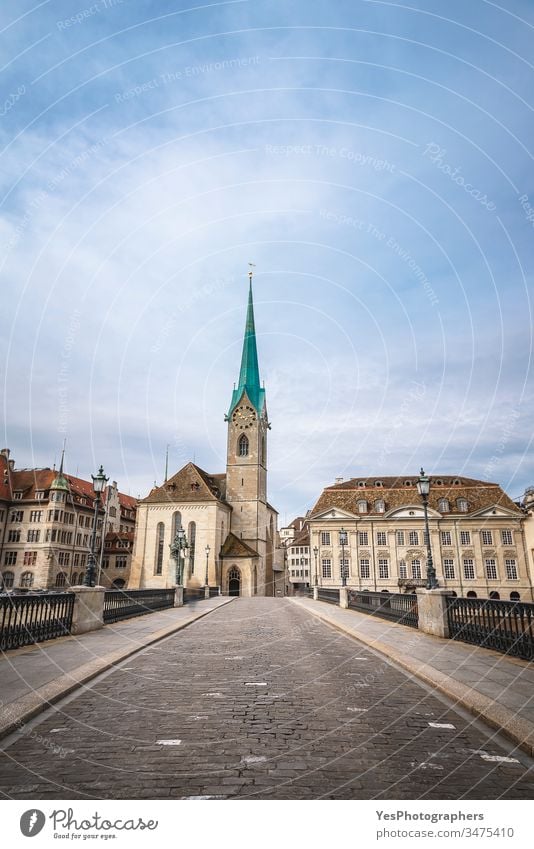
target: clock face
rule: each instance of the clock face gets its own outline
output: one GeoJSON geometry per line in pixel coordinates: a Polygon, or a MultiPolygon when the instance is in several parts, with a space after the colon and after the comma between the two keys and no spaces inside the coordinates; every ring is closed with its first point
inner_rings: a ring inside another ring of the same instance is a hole
{"type": "Polygon", "coordinates": [[[233,423],[240,429],[244,430],[252,426],[256,420],[256,414],[253,408],[247,405],[242,405],[236,409],[232,416],[233,423]]]}

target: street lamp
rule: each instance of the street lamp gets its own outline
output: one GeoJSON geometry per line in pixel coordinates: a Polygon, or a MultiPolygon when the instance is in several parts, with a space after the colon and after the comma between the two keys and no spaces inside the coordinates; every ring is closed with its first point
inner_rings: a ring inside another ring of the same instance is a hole
{"type": "Polygon", "coordinates": [[[206,560],[205,581],[205,587],[208,587],[208,568],[210,548],[209,544],[207,544],[205,550],[206,556],[206,560]]]}
{"type": "Polygon", "coordinates": [[[315,562],[315,574],[314,583],[315,587],[318,587],[318,557],[319,549],[316,545],[313,550],[315,562]]]}
{"type": "MultiPolygon", "coordinates": [[[[96,582],[96,561],[95,554],[98,514],[101,496],[109,479],[104,474],[103,466],[101,464],[97,476],[91,475],[93,482],[93,488],[95,495],[95,509],[94,513],[90,549],[88,557],[87,566],[84,578],[83,585],[89,587],[94,587],[96,582]]],[[[105,531],[103,527],[102,533],[105,531]]]]}
{"type": "Polygon", "coordinates": [[[171,556],[175,561],[175,582],[177,586],[183,586],[183,575],[184,569],[182,561],[183,557],[182,552],[185,552],[189,547],[184,529],[183,529],[181,525],[177,528],[175,538],[170,545],[170,550],[171,556]]]}
{"type": "Polygon", "coordinates": [[[425,475],[423,467],[421,469],[420,476],[417,482],[417,486],[418,492],[422,499],[424,512],[426,540],[427,548],[427,566],[426,589],[433,589],[439,587],[433,562],[428,518],[428,500],[430,488],[430,479],[425,475]]]}
{"type": "Polygon", "coordinates": [[[343,527],[342,527],[339,533],[340,543],[342,549],[341,572],[341,582],[344,588],[347,584],[347,578],[345,564],[345,546],[347,543],[347,533],[343,527]]]}

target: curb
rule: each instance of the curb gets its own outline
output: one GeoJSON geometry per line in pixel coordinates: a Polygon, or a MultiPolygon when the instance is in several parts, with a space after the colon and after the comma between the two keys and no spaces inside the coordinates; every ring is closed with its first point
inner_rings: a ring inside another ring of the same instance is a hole
{"type": "Polygon", "coordinates": [[[295,599],[289,599],[294,603],[346,636],[359,641],[380,652],[429,686],[438,690],[491,727],[499,731],[529,755],[534,758],[534,724],[527,720],[519,717],[507,708],[476,690],[465,685],[428,664],[411,659],[401,652],[364,634],[358,633],[331,618],[323,611],[315,611],[295,599]]]}
{"type": "Polygon", "coordinates": [[[180,622],[162,628],[140,642],[130,642],[127,648],[121,649],[97,659],[86,663],[73,672],[65,674],[0,709],[0,739],[19,729],[27,722],[76,689],[81,687],[101,673],[106,671],[141,650],[166,638],[233,601],[234,597],[228,597],[225,601],[213,608],[195,614],[180,622]]]}

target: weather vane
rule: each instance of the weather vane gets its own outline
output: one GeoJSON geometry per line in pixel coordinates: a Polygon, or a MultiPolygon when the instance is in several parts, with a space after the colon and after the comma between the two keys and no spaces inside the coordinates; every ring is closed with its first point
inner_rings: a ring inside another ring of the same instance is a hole
{"type": "Polygon", "coordinates": [[[255,263],[249,262],[248,264],[250,269],[248,275],[249,273],[249,279],[252,280],[253,274],[253,268],[257,267],[255,263]]]}

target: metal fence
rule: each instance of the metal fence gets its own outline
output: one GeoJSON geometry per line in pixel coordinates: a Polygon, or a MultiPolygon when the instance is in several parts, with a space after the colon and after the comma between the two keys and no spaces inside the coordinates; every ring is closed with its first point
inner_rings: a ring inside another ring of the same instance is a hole
{"type": "Polygon", "coordinates": [[[339,589],[331,588],[318,588],[318,600],[338,605],[339,603],[339,589]]]}
{"type": "Polygon", "coordinates": [[[67,635],[71,630],[75,595],[71,593],[45,593],[38,595],[0,595],[0,650],[4,651],[67,635]]]}
{"type": "Polygon", "coordinates": [[[174,589],[142,589],[140,590],[106,590],[104,598],[103,622],[106,624],[133,617],[174,606],[175,593],[174,589]]]}
{"type": "Polygon", "coordinates": [[[489,648],[528,660],[534,660],[534,604],[488,599],[458,598],[452,597],[447,599],[447,615],[450,638],[489,648]]]}
{"type": "Polygon", "coordinates": [[[350,590],[348,594],[348,603],[350,608],[366,613],[395,621],[401,624],[416,628],[418,627],[418,607],[416,595],[372,592],[362,592],[350,590]]]}

